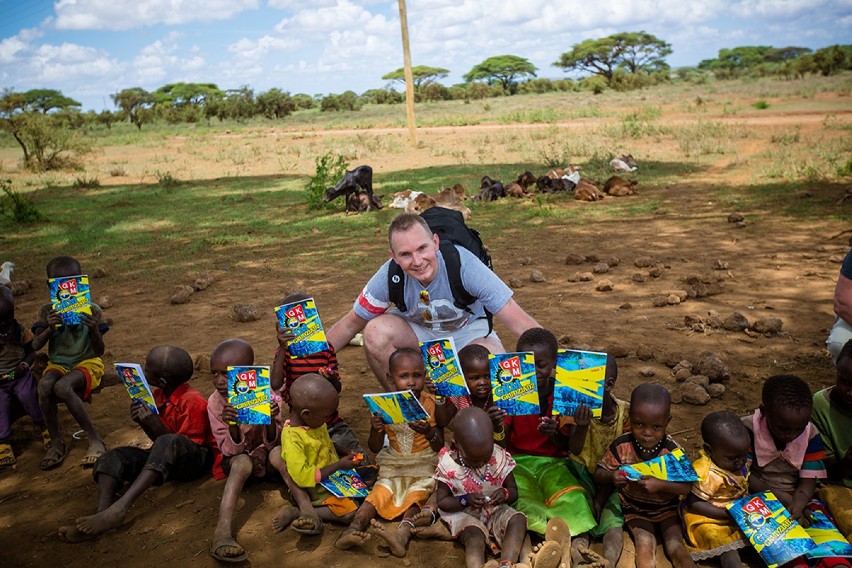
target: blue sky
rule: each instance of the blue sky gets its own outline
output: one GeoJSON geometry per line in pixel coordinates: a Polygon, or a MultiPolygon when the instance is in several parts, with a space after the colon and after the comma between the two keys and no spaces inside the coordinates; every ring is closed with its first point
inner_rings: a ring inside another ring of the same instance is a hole
{"type": "MultiPolygon", "coordinates": [[[[33,88],[54,88],[81,102],[84,109],[113,108],[109,95],[125,88],[139,86],[149,90],[176,81],[214,82],[223,90],[249,84],[257,93],[275,86],[293,93],[337,93],[350,89],[357,92],[386,86],[380,76],[402,66],[398,2],[385,0],[0,0],[0,87],[23,91],[33,88]]],[[[509,53],[526,57],[539,68],[538,76],[556,78],[566,75],[551,64],[578,42],[622,31],[647,31],[672,44],[673,52],[667,60],[671,66],[695,65],[702,59],[716,57],[719,48],[752,45],[822,47],[836,43],[852,43],[852,0],[635,0],[407,0],[413,64],[448,68],[452,73],[443,81],[446,85],[462,81],[461,76],[487,57],[509,53]]]]}

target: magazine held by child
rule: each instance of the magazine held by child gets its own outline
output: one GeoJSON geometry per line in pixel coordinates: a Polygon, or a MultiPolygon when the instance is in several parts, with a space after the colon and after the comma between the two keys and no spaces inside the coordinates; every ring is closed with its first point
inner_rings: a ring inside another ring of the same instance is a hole
{"type": "Polygon", "coordinates": [[[470,395],[470,391],[461,370],[457,355],[457,351],[453,338],[444,338],[419,343],[426,368],[439,396],[448,397],[456,397],[470,395]]]}
{"type": "Polygon", "coordinates": [[[87,275],[74,276],[58,278],[50,278],[48,282],[51,298],[52,308],[59,313],[64,324],[73,325],[80,323],[80,314],[92,315],[89,280],[87,275]]]}
{"type": "Polygon", "coordinates": [[[372,415],[380,416],[384,424],[399,424],[423,420],[429,420],[429,415],[411,390],[364,394],[363,397],[372,415]]]}
{"type": "Polygon", "coordinates": [[[489,354],[489,364],[494,405],[503,409],[510,415],[517,416],[540,414],[536,375],[534,354],[530,352],[514,352],[516,353],[489,354]]]}
{"type": "Polygon", "coordinates": [[[366,498],[369,494],[369,489],[354,470],[350,469],[336,471],[323,480],[319,483],[337,497],[342,498],[366,498]]]}
{"type": "Polygon", "coordinates": [[[852,557],[852,546],[822,509],[825,506],[816,502],[811,503],[818,503],[817,507],[807,507],[807,513],[810,517],[810,525],[804,529],[811,537],[817,546],[809,551],[806,555],[807,558],[812,559],[827,557],[852,557]]]}
{"type": "Polygon", "coordinates": [[[583,404],[589,407],[593,417],[600,418],[602,413],[604,388],[606,373],[607,353],[560,349],[557,354],[553,400],[553,415],[573,416],[578,407],[583,404]]]}
{"type": "Polygon", "coordinates": [[[628,480],[638,480],[644,476],[654,477],[661,480],[675,482],[693,482],[699,479],[698,475],[682,449],[677,449],[647,461],[630,465],[624,465],[619,468],[628,480]]]}
{"type": "Polygon", "coordinates": [[[158,410],[150,387],[146,379],[141,365],[132,363],[115,363],[116,371],[126,388],[131,399],[135,401],[139,401],[147,405],[153,413],[158,414],[158,410]]]}
{"type": "Polygon", "coordinates": [[[807,553],[817,545],[804,529],[792,518],[786,509],[771,491],[765,491],[760,493],[749,495],[726,505],[729,513],[769,568],[775,568],[807,553]]]}
{"type": "Polygon", "coordinates": [[[301,357],[327,350],[328,346],[325,333],[313,298],[309,298],[300,301],[276,307],[275,311],[280,327],[288,330],[296,337],[289,343],[288,350],[291,358],[301,357]]]}
{"type": "Polygon", "coordinates": [[[228,401],[237,411],[237,423],[242,424],[265,425],[271,424],[270,388],[270,368],[265,366],[240,366],[234,367],[228,366],[227,370],[228,378],[228,401]]]}

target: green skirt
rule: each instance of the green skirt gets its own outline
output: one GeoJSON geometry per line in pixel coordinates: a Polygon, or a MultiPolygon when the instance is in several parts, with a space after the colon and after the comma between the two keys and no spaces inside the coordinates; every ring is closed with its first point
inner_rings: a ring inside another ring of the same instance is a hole
{"type": "Polygon", "coordinates": [[[565,466],[566,458],[520,455],[514,454],[513,457],[517,465],[513,472],[518,488],[518,500],[513,506],[528,517],[528,530],[544,535],[548,519],[558,517],[566,521],[573,535],[578,535],[584,533],[597,526],[585,490],[578,480],[565,466]]]}
{"type": "MultiPolygon", "coordinates": [[[[623,528],[624,523],[619,492],[614,487],[601,511],[597,526],[589,531],[590,536],[594,538],[600,538],[604,536],[608,530],[615,528],[623,528]]],[[[589,507],[593,510],[593,499],[598,489],[591,475],[585,467],[580,463],[571,459],[566,460],[568,469],[574,474],[586,491],[589,507]]]]}

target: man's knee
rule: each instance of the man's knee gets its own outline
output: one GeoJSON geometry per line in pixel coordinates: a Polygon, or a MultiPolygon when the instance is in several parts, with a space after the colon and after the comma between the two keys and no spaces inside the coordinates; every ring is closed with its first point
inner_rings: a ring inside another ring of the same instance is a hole
{"type": "Polygon", "coordinates": [[[396,343],[400,340],[406,340],[409,336],[413,336],[416,344],[416,338],[407,321],[398,316],[390,314],[384,314],[368,322],[363,329],[365,349],[377,349],[392,343],[396,343]]]}

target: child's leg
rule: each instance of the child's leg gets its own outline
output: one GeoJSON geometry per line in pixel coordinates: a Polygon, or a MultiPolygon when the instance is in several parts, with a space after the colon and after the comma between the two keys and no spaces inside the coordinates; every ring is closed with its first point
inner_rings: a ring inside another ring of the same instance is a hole
{"type": "Polygon", "coordinates": [[[741,568],[742,565],[738,550],[731,550],[724,553],[720,556],[721,568],[741,568]]]}
{"type": "Polygon", "coordinates": [[[522,514],[517,514],[512,517],[507,525],[502,541],[501,561],[519,562],[521,550],[526,534],[526,517],[522,514]]]}
{"type": "Polygon", "coordinates": [[[45,421],[38,400],[38,394],[35,381],[31,370],[27,370],[23,375],[17,376],[12,384],[12,388],[14,396],[21,404],[25,411],[31,418],[34,424],[42,430],[45,428],[45,421]]]}
{"type": "Polygon", "coordinates": [[[273,532],[277,533],[283,531],[292,523],[299,521],[294,525],[305,530],[318,527],[320,523],[320,518],[312,504],[309,494],[297,485],[292,479],[281,456],[281,447],[277,446],[269,452],[269,464],[279,472],[287,487],[292,498],[296,502],[297,512],[294,518],[293,505],[285,505],[273,518],[273,532]]]}
{"type": "Polygon", "coordinates": [[[655,557],[656,547],[655,526],[651,521],[635,519],[626,523],[633,537],[635,546],[636,556],[635,564],[637,568],[655,568],[655,557]]]}
{"type": "Polygon", "coordinates": [[[617,565],[623,550],[623,529],[620,527],[616,527],[608,530],[603,537],[604,553],[604,558],[608,561],[611,568],[615,568],[617,565]]]}
{"type": "Polygon", "coordinates": [[[412,536],[412,530],[414,527],[413,516],[420,511],[419,505],[413,505],[404,512],[402,521],[399,524],[396,531],[389,531],[381,524],[374,520],[370,522],[377,533],[388,545],[392,554],[398,557],[405,557],[407,550],[407,546],[412,536]]]}
{"type": "Polygon", "coordinates": [[[437,500],[437,492],[433,492],[429,497],[423,507],[412,517],[415,527],[422,527],[435,524],[439,517],[438,515],[437,500]]]}
{"type": "Polygon", "coordinates": [[[376,509],[370,502],[366,501],[358,508],[353,519],[348,528],[343,531],[333,545],[340,550],[346,550],[354,546],[360,545],[366,542],[370,536],[366,531],[371,521],[376,515],[376,509]]]}
{"type": "Polygon", "coordinates": [[[10,409],[11,405],[10,395],[11,385],[0,385],[0,466],[5,465],[12,465],[17,462],[10,443],[12,433],[10,409]]]}
{"type": "Polygon", "coordinates": [[[661,527],[664,549],[670,558],[674,568],[695,568],[696,566],[685,546],[681,524],[679,517],[674,516],[662,521],[661,527]]]}
{"type": "Polygon", "coordinates": [[[51,447],[47,449],[45,457],[40,464],[41,469],[51,469],[61,464],[67,452],[66,446],[60,434],[57,409],[57,401],[54,391],[54,387],[61,375],[58,371],[51,370],[44,373],[37,386],[39,406],[52,441],[51,447]]]}
{"type": "Polygon", "coordinates": [[[84,464],[93,465],[95,460],[106,451],[105,445],[95,428],[82,400],[79,393],[85,393],[86,385],[86,378],[82,371],[75,369],[56,381],[53,391],[58,401],[64,403],[75,420],[85,432],[89,443],[89,447],[84,458],[84,464]]]}
{"type": "Polygon", "coordinates": [[[221,501],[217,525],[214,531],[213,542],[210,549],[211,555],[219,558],[232,559],[244,557],[246,553],[245,549],[233,539],[232,520],[238,499],[246,481],[252,472],[253,466],[251,458],[246,454],[240,454],[230,458],[230,469],[221,501]]]}
{"type": "Polygon", "coordinates": [[[465,549],[465,556],[466,568],[481,568],[485,560],[485,551],[486,543],[485,536],[479,528],[474,526],[466,527],[459,535],[458,538],[463,544],[465,549]]]}

